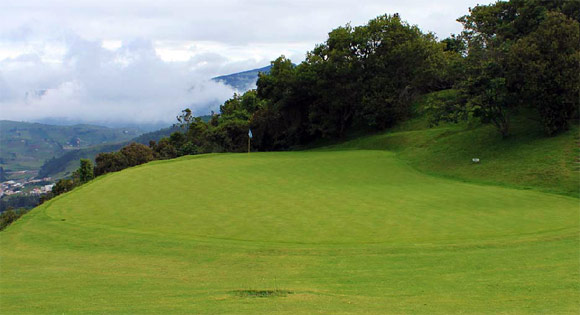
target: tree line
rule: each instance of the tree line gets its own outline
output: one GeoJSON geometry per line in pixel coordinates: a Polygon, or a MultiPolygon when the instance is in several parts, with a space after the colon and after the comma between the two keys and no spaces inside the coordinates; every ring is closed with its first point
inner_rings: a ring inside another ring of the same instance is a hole
{"type": "Polygon", "coordinates": [[[272,62],[270,73],[260,73],[256,88],[225,102],[208,122],[194,117],[188,108],[177,118],[184,130],[149,146],[157,158],[171,158],[183,155],[213,152],[241,152],[245,150],[248,128],[254,132],[252,145],[254,150],[286,150],[324,138],[340,138],[353,131],[374,131],[386,129],[411,117],[413,100],[429,92],[448,90],[439,97],[431,98],[426,109],[431,124],[474,120],[493,125],[503,137],[509,137],[512,117],[523,110],[533,113],[546,135],[551,136],[567,130],[571,121],[577,121],[579,112],[580,62],[580,1],[533,1],[514,0],[476,6],[457,20],[465,26],[461,33],[441,40],[402,20],[398,14],[380,16],[361,26],[344,25],[331,31],[327,40],[308,52],[304,61],[297,65],[283,55],[272,62]]]}
{"type": "Polygon", "coordinates": [[[462,68],[464,75],[456,84],[465,97],[464,111],[494,125],[503,136],[508,136],[510,129],[510,117],[523,108],[532,108],[543,125],[544,132],[548,135],[554,135],[568,128],[569,121],[578,117],[580,84],[579,78],[580,68],[580,2],[563,0],[539,1],[514,0],[507,2],[499,2],[486,6],[477,6],[470,10],[470,14],[457,19],[464,25],[464,31],[456,40],[465,56],[462,68]]]}
{"type": "Polygon", "coordinates": [[[246,148],[249,128],[253,133],[252,149],[261,151],[286,150],[324,138],[340,138],[351,132],[383,130],[409,118],[412,113],[412,103],[419,96],[430,92],[447,90],[429,99],[426,109],[431,124],[474,119],[495,126],[500,135],[509,136],[512,116],[523,110],[533,112],[548,137],[568,129],[570,121],[577,121],[579,113],[580,85],[580,1],[547,1],[512,0],[471,8],[468,14],[459,18],[464,28],[461,33],[441,40],[402,20],[398,14],[380,16],[361,26],[344,25],[331,31],[326,41],[315,46],[298,66],[282,55],[271,63],[271,72],[259,74],[256,89],[237,94],[220,106],[219,111],[208,118],[194,117],[190,109],[183,110],[176,120],[182,129],[158,141],[150,141],[149,146],[132,143],[118,151],[98,154],[93,167],[90,160],[81,160],[81,166],[72,178],[59,181],[55,187],[54,196],[98,176],[158,159],[168,159],[186,155],[214,152],[244,152],[246,148]]]}
{"type": "Polygon", "coordinates": [[[100,153],[96,156],[94,165],[90,159],[80,159],[80,165],[78,169],[74,171],[70,178],[64,178],[57,181],[50,193],[44,195],[41,199],[41,203],[49,200],[59,195],[72,190],[76,187],[86,183],[98,176],[103,175],[107,173],[119,171],[126,168],[146,163],[157,159],[153,151],[150,147],[139,143],[133,142],[114,152],[106,152],[100,153]]]}

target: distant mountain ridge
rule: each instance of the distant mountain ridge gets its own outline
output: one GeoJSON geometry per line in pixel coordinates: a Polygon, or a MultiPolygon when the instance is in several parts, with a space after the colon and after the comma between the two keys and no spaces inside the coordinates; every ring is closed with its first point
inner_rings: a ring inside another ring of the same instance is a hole
{"type": "Polygon", "coordinates": [[[93,125],[81,124],[69,126],[59,126],[35,123],[0,120],[0,165],[6,171],[38,170],[47,159],[64,154],[68,151],[100,144],[126,141],[142,134],[138,128],[111,128],[93,125]]]}
{"type": "Polygon", "coordinates": [[[234,88],[240,92],[244,92],[251,89],[255,88],[259,72],[269,73],[272,65],[268,65],[268,66],[256,69],[220,76],[212,78],[212,80],[217,82],[221,82],[234,88]]]}
{"type": "Polygon", "coordinates": [[[49,159],[42,165],[39,171],[38,178],[48,177],[57,178],[62,178],[71,175],[73,171],[79,167],[79,159],[90,159],[94,161],[97,154],[104,152],[111,152],[120,150],[123,147],[131,142],[142,143],[140,144],[148,145],[151,140],[158,141],[162,138],[167,137],[177,131],[182,131],[181,127],[174,126],[143,134],[137,137],[123,142],[102,144],[70,151],[60,156],[49,159]]]}
{"type": "Polygon", "coordinates": [[[137,129],[143,132],[150,132],[165,128],[168,124],[165,122],[132,122],[127,120],[125,121],[103,121],[97,120],[85,121],[80,119],[76,119],[63,117],[47,117],[35,120],[30,123],[37,123],[49,125],[60,126],[85,125],[90,125],[106,127],[114,129],[137,129]]]}

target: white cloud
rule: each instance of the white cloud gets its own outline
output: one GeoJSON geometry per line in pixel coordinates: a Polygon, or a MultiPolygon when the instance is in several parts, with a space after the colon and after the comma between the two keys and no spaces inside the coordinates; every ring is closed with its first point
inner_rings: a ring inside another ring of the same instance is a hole
{"type": "Polygon", "coordinates": [[[0,119],[29,120],[56,117],[90,121],[157,121],[172,122],[176,114],[187,105],[202,114],[231,96],[232,89],[207,80],[212,77],[264,66],[283,53],[297,63],[303,59],[306,52],[325,39],[330,30],[344,24],[360,25],[381,14],[398,12],[409,23],[418,25],[425,31],[433,31],[441,38],[460,31],[462,26],[454,20],[478,3],[474,0],[431,1],[427,0],[390,1],[380,0],[353,1],[341,0],[244,0],[169,0],[161,1],[129,0],[3,0],[0,6],[0,119]],[[43,97],[30,97],[40,90],[47,90],[43,97]]]}
{"type": "Polygon", "coordinates": [[[12,38],[22,38],[38,25],[51,27],[62,25],[79,33],[85,38],[115,40],[139,37],[149,38],[153,40],[173,40],[218,41],[231,44],[244,44],[250,42],[272,43],[301,42],[317,42],[323,40],[329,30],[350,21],[354,24],[361,24],[381,14],[398,12],[408,21],[435,32],[440,36],[448,36],[448,32],[458,32],[461,26],[454,20],[467,12],[468,8],[478,4],[473,0],[455,0],[441,1],[419,0],[396,1],[374,0],[357,1],[347,0],[283,0],[279,1],[261,0],[198,0],[194,1],[176,0],[155,1],[133,0],[129,1],[113,0],[4,0],[0,14],[0,29],[9,30],[12,38]]]}
{"type": "MultiPolygon", "coordinates": [[[[54,65],[45,62],[36,54],[22,55],[16,58],[7,58],[0,62],[0,93],[1,118],[6,119],[34,120],[50,117],[57,117],[80,121],[123,122],[172,122],[176,114],[185,107],[191,107],[199,113],[206,113],[234,94],[232,89],[219,83],[208,80],[208,72],[200,71],[194,61],[182,62],[166,62],[159,57],[150,41],[142,39],[123,42],[122,46],[115,50],[104,49],[101,42],[83,40],[78,37],[69,37],[66,44],[67,48],[60,63],[54,65]]],[[[213,59],[228,62],[225,58],[213,59]]]]}

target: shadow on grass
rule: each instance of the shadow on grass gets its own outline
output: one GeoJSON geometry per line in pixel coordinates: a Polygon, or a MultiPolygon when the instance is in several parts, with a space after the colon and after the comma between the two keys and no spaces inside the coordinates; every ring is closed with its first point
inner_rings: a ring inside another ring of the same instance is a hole
{"type": "Polygon", "coordinates": [[[276,297],[284,297],[288,295],[289,294],[293,294],[293,291],[275,289],[277,290],[238,290],[232,291],[232,295],[233,294],[240,297],[255,297],[259,298],[276,297]]]}

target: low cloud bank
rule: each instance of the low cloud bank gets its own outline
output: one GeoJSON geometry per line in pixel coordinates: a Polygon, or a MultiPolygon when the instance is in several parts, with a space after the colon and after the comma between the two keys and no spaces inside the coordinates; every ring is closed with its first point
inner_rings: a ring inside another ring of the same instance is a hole
{"type": "Polygon", "coordinates": [[[36,52],[0,60],[0,119],[23,120],[40,120],[54,118],[78,122],[108,122],[117,124],[121,122],[142,123],[172,123],[179,112],[188,106],[197,114],[205,114],[218,108],[221,103],[232,96],[234,90],[230,87],[210,79],[215,73],[210,72],[224,67],[228,60],[215,55],[200,55],[185,61],[163,61],[157,53],[151,41],[140,39],[122,42],[122,46],[114,50],[105,49],[101,42],[85,40],[77,36],[69,36],[62,42],[64,50],[57,60],[46,60],[42,54],[36,52]],[[207,67],[213,63],[214,67],[207,67]]]}

